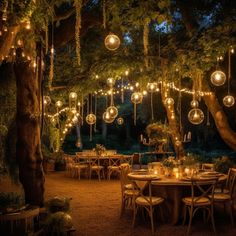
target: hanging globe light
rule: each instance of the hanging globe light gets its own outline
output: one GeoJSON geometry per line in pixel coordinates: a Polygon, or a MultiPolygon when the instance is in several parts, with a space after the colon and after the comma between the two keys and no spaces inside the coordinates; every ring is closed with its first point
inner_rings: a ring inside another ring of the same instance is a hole
{"type": "Polygon", "coordinates": [[[226,76],[224,72],[218,70],[216,71],[211,74],[211,80],[212,84],[216,86],[220,86],[224,84],[226,80],[226,76]]]}
{"type": "Polygon", "coordinates": [[[118,125],[122,125],[124,123],[124,119],[122,117],[118,117],[120,118],[117,118],[117,123],[118,125]]]}
{"type": "Polygon", "coordinates": [[[147,86],[147,91],[149,92],[153,92],[157,90],[157,86],[158,87],[156,82],[152,82],[154,83],[148,83],[147,86]]]}
{"type": "Polygon", "coordinates": [[[118,110],[115,106],[112,105],[110,106],[105,110],[111,115],[109,116],[113,119],[115,119],[116,118],[118,114],[118,110]]]}
{"type": "Polygon", "coordinates": [[[57,108],[58,106],[58,108],[62,107],[62,102],[61,101],[57,101],[55,104],[57,108]]]}
{"type": "Polygon", "coordinates": [[[167,97],[165,100],[165,104],[168,106],[173,106],[174,104],[174,99],[170,97],[167,97]]]}
{"type": "Polygon", "coordinates": [[[77,97],[77,93],[73,92],[72,91],[69,95],[70,100],[71,99],[74,99],[74,101],[77,97]]]}
{"type": "Polygon", "coordinates": [[[43,101],[44,105],[50,105],[51,101],[51,98],[48,96],[43,96],[43,101]]]}
{"type": "Polygon", "coordinates": [[[96,116],[95,115],[91,113],[92,114],[88,114],[86,117],[86,122],[90,125],[92,125],[96,123],[96,116]]]}
{"type": "Polygon", "coordinates": [[[136,92],[132,93],[131,97],[131,101],[135,104],[140,104],[141,103],[143,98],[143,94],[139,92],[136,92]]]}
{"type": "Polygon", "coordinates": [[[106,123],[112,123],[114,120],[114,118],[111,118],[110,113],[106,111],[103,113],[103,119],[105,122],[106,123]]]}
{"type": "Polygon", "coordinates": [[[233,96],[229,95],[225,96],[223,99],[223,103],[226,107],[230,107],[234,105],[235,101],[235,98],[233,96]]]}
{"type": "Polygon", "coordinates": [[[112,33],[109,33],[106,37],[104,41],[105,45],[105,46],[107,49],[112,51],[118,49],[120,45],[120,40],[118,36],[112,33]]]}
{"type": "Polygon", "coordinates": [[[111,89],[115,84],[115,80],[111,77],[107,79],[107,84],[111,89]]]}
{"type": "Polygon", "coordinates": [[[204,114],[202,110],[198,108],[194,108],[190,110],[188,114],[188,119],[192,124],[197,125],[202,123],[204,119],[204,114]]]}
{"type": "Polygon", "coordinates": [[[197,100],[192,100],[190,104],[190,105],[192,108],[196,108],[200,105],[199,104],[197,100]]]}

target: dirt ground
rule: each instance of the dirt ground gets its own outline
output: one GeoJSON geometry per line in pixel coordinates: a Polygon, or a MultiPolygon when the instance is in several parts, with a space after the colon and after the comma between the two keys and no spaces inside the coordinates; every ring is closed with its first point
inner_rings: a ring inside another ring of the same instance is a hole
{"type": "MultiPolygon", "coordinates": [[[[45,192],[45,200],[49,199],[55,196],[62,196],[72,198],[71,203],[71,209],[70,213],[73,219],[73,223],[76,231],[73,235],[78,236],[145,236],[151,235],[151,229],[149,219],[144,220],[141,216],[137,218],[135,229],[132,228],[132,212],[128,209],[120,219],[120,205],[121,201],[120,186],[119,180],[102,180],[100,183],[98,180],[74,179],[65,176],[64,172],[55,172],[46,175],[45,192]]],[[[164,236],[180,236],[186,234],[187,226],[182,226],[181,224],[174,226],[164,222],[157,221],[155,222],[156,230],[155,235],[164,236]]],[[[217,235],[222,236],[236,236],[236,228],[232,228],[229,218],[222,212],[218,210],[215,218],[216,222],[217,235]]],[[[210,223],[206,226],[201,219],[200,218],[193,221],[191,236],[209,236],[214,235],[210,223]]],[[[20,188],[10,184],[8,180],[4,179],[0,184],[0,191],[12,191],[20,188]]]]}

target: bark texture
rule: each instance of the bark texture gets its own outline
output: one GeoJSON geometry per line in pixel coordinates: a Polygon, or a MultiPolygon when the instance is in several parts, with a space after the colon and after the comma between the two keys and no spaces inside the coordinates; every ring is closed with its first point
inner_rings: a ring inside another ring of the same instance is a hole
{"type": "MultiPolygon", "coordinates": [[[[215,93],[212,92],[211,95],[203,97],[205,103],[214,119],[217,129],[221,137],[227,145],[235,151],[236,151],[236,132],[233,131],[230,126],[228,122],[228,120],[224,112],[221,107],[215,94],[215,93]]],[[[208,85],[206,80],[203,80],[203,90],[206,91],[210,91],[210,89],[208,85]]]]}
{"type": "Polygon", "coordinates": [[[40,145],[40,124],[39,117],[40,113],[38,96],[39,90],[38,81],[36,77],[32,67],[30,67],[28,62],[17,62],[14,68],[16,76],[17,88],[17,113],[16,117],[17,131],[17,136],[16,157],[19,164],[19,179],[23,186],[25,194],[25,202],[33,205],[42,206],[44,201],[44,182],[45,182],[42,164],[42,157],[40,145]]]}
{"type": "Polygon", "coordinates": [[[169,127],[171,134],[171,139],[176,153],[178,158],[183,157],[184,153],[184,148],[183,148],[181,132],[179,125],[176,118],[176,113],[173,118],[171,114],[175,113],[173,104],[170,106],[165,103],[165,99],[167,98],[166,93],[166,89],[164,82],[162,88],[161,93],[162,103],[166,110],[169,127]]]}

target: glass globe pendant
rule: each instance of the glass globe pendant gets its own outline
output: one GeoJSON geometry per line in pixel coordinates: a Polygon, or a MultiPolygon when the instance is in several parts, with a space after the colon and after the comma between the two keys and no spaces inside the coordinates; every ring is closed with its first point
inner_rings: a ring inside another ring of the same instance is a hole
{"type": "Polygon", "coordinates": [[[235,98],[233,96],[229,95],[225,96],[223,99],[223,103],[226,107],[230,107],[234,105],[235,103],[235,98]]]}
{"type": "Polygon", "coordinates": [[[216,71],[211,74],[211,80],[212,84],[216,86],[220,86],[224,84],[226,80],[226,76],[224,72],[218,70],[216,71]]]}
{"type": "Polygon", "coordinates": [[[118,113],[118,109],[113,105],[109,106],[106,110],[110,115],[111,118],[114,119],[117,117],[118,113]]]}
{"type": "Polygon", "coordinates": [[[111,89],[115,84],[115,80],[114,79],[110,77],[110,78],[107,79],[107,84],[111,89]]]}
{"type": "Polygon", "coordinates": [[[105,45],[105,47],[109,50],[113,51],[119,48],[120,44],[120,40],[118,36],[112,33],[109,33],[106,37],[104,41],[105,45]]]}
{"type": "Polygon", "coordinates": [[[106,123],[112,123],[114,120],[114,118],[111,118],[110,113],[106,111],[103,113],[103,119],[105,122],[106,123]]]}
{"type": "Polygon", "coordinates": [[[139,92],[136,92],[132,93],[131,97],[131,101],[135,104],[140,104],[141,103],[143,98],[143,94],[139,92]]]}
{"type": "Polygon", "coordinates": [[[50,105],[51,101],[51,98],[48,96],[43,96],[43,101],[44,105],[50,105]]]}
{"type": "Polygon", "coordinates": [[[120,118],[117,118],[117,123],[118,125],[122,125],[124,123],[124,119],[122,117],[118,117],[120,118]]]}
{"type": "Polygon", "coordinates": [[[200,105],[199,104],[197,100],[192,100],[190,104],[190,105],[192,108],[196,108],[200,105]]]}
{"type": "Polygon", "coordinates": [[[188,119],[190,122],[191,123],[195,125],[201,124],[203,122],[204,118],[204,114],[202,110],[198,108],[194,108],[190,110],[188,114],[188,119]]]}
{"type": "Polygon", "coordinates": [[[147,86],[147,91],[149,92],[153,92],[157,90],[157,86],[158,87],[156,82],[152,82],[154,83],[148,83],[147,86]]]}
{"type": "Polygon", "coordinates": [[[174,99],[170,97],[169,97],[165,99],[165,104],[168,106],[173,106],[174,104],[174,99]]]}
{"type": "Polygon", "coordinates": [[[55,104],[57,108],[58,106],[58,108],[62,107],[62,103],[59,99],[55,104]]]}
{"type": "Polygon", "coordinates": [[[90,125],[92,125],[96,123],[96,116],[93,114],[91,113],[87,115],[86,118],[86,122],[90,125]]]}

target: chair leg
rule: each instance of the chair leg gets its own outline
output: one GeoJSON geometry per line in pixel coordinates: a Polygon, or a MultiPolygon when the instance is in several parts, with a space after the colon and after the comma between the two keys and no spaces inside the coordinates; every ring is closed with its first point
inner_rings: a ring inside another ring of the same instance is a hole
{"type": "Polygon", "coordinates": [[[134,207],[133,212],[133,219],[132,226],[134,229],[136,217],[138,206],[137,208],[135,202],[133,206],[134,207]]]}
{"type": "Polygon", "coordinates": [[[185,204],[184,207],[184,217],[182,225],[185,225],[187,212],[187,208],[185,204]]]}
{"type": "Polygon", "coordinates": [[[233,202],[232,203],[230,202],[229,206],[229,210],[230,216],[232,227],[234,227],[234,223],[233,212],[234,211],[233,202]]]}
{"type": "Polygon", "coordinates": [[[209,214],[211,214],[211,217],[212,225],[214,233],[216,233],[215,223],[214,218],[214,206],[211,206],[211,209],[209,209],[209,214]]]}
{"type": "Polygon", "coordinates": [[[152,234],[154,234],[154,228],[153,215],[153,208],[151,205],[149,213],[150,217],[151,223],[152,234]]]}
{"type": "Polygon", "coordinates": [[[189,208],[189,214],[190,216],[189,223],[187,231],[187,235],[189,235],[190,230],[192,222],[193,212],[193,208],[191,208],[193,207],[189,208]]]}

